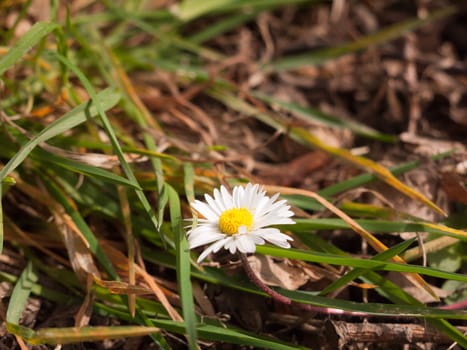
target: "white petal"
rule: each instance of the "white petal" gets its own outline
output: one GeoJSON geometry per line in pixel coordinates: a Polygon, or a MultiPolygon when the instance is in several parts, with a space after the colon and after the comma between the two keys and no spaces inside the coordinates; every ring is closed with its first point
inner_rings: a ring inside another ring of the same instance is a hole
{"type": "Polygon", "coordinates": [[[218,189],[214,189],[213,196],[214,194],[214,199],[217,204],[221,210],[221,212],[226,211],[224,210],[230,209],[224,202],[223,197],[221,193],[218,189]]]}
{"type": "Polygon", "coordinates": [[[198,263],[205,259],[205,257],[211,253],[212,252],[216,252],[224,245],[225,241],[229,239],[231,237],[227,237],[227,238],[220,240],[216,242],[211,245],[201,253],[197,260],[198,263]]]}
{"type": "Polygon", "coordinates": [[[235,207],[238,208],[242,207],[243,205],[243,197],[244,191],[243,187],[239,186],[235,186],[233,190],[233,202],[235,207]]]}
{"type": "Polygon", "coordinates": [[[287,242],[293,240],[293,238],[285,234],[281,233],[278,229],[272,228],[267,228],[263,229],[257,230],[254,233],[260,236],[267,241],[273,244],[284,248],[289,248],[291,243],[287,242]]]}
{"type": "Polygon", "coordinates": [[[226,209],[234,208],[233,207],[233,201],[232,196],[224,186],[221,186],[221,194],[224,205],[226,209]]]}
{"type": "Polygon", "coordinates": [[[252,210],[254,209],[256,202],[255,204],[256,195],[257,197],[257,192],[259,185],[255,184],[257,185],[252,186],[251,183],[248,183],[245,189],[245,192],[243,200],[244,207],[251,211],[252,210]]]}
{"type": "Polygon", "coordinates": [[[205,199],[208,205],[214,210],[219,217],[223,211],[223,210],[220,204],[215,201],[212,197],[206,194],[205,197],[205,199]]]}
{"type": "Polygon", "coordinates": [[[191,249],[204,245],[208,244],[213,242],[224,238],[225,236],[224,234],[216,232],[206,232],[204,228],[203,232],[200,227],[200,231],[193,231],[188,238],[189,244],[191,249]]]}
{"type": "Polygon", "coordinates": [[[241,234],[246,234],[247,232],[248,231],[246,226],[245,225],[241,225],[240,227],[239,225],[238,232],[236,233],[241,234]]]}
{"type": "Polygon", "coordinates": [[[295,224],[295,222],[289,218],[283,218],[270,215],[266,215],[259,219],[254,223],[254,227],[258,229],[263,227],[275,225],[280,225],[295,224]]]}
{"type": "Polygon", "coordinates": [[[269,198],[265,196],[262,196],[258,201],[255,208],[254,209],[254,218],[260,217],[263,213],[266,206],[268,204],[269,198]]]}
{"type": "Polygon", "coordinates": [[[230,240],[225,243],[224,247],[225,249],[230,251],[231,254],[233,254],[236,252],[237,246],[237,238],[234,236],[229,236],[230,240]]]}
{"type": "Polygon", "coordinates": [[[253,240],[254,239],[251,239],[250,235],[239,235],[236,241],[237,241],[237,247],[240,252],[245,253],[252,253],[256,251],[256,246],[253,240]]]}
{"type": "Polygon", "coordinates": [[[213,208],[207,204],[198,200],[195,200],[192,204],[191,202],[191,207],[195,209],[196,211],[209,220],[210,220],[214,221],[218,219],[219,215],[218,213],[217,215],[215,208],[213,208]]]}

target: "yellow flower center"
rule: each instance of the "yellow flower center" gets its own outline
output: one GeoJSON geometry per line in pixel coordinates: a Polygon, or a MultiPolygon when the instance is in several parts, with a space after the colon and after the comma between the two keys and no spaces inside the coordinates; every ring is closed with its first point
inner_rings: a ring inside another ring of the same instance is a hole
{"type": "Polygon", "coordinates": [[[219,228],[221,232],[230,235],[236,234],[241,226],[245,226],[248,231],[251,227],[253,222],[253,216],[250,211],[245,208],[233,208],[224,211],[219,218],[219,228]]]}

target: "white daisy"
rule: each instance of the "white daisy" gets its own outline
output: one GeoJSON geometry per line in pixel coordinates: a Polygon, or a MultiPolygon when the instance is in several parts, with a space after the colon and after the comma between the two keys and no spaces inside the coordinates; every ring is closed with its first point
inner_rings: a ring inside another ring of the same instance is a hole
{"type": "Polygon", "coordinates": [[[291,218],[293,214],[285,199],[275,202],[279,196],[279,192],[271,197],[267,196],[265,191],[257,185],[249,183],[245,187],[235,186],[231,195],[224,186],[214,190],[214,198],[209,195],[205,194],[205,202],[195,200],[190,206],[204,217],[199,219],[196,227],[192,227],[187,233],[190,247],[191,249],[208,244],[212,244],[198,257],[198,262],[202,261],[211,252],[215,253],[222,248],[228,249],[233,254],[237,249],[242,253],[251,253],[256,251],[256,245],[262,245],[267,241],[282,248],[289,248],[291,237],[282,233],[276,228],[266,227],[271,225],[290,224],[295,223],[291,218]]]}

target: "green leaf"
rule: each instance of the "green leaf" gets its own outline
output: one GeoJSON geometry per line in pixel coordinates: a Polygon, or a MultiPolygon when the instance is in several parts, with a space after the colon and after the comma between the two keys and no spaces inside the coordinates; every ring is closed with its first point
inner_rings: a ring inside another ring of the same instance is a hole
{"type": "MultiPolygon", "coordinates": [[[[283,350],[303,350],[308,349],[297,345],[292,345],[270,337],[267,337],[237,329],[230,326],[225,326],[225,327],[206,324],[202,324],[196,328],[201,339],[249,346],[260,349],[283,350]]],[[[184,330],[184,325],[178,322],[159,319],[153,321],[155,325],[173,332],[183,334],[184,330]]]]}
{"type": "Polygon", "coordinates": [[[430,276],[467,282],[467,276],[462,274],[458,274],[415,265],[396,263],[391,262],[361,259],[338,255],[323,253],[313,252],[295,249],[286,249],[269,246],[257,246],[257,253],[267,255],[311,262],[326,263],[326,264],[358,267],[371,270],[376,270],[417,273],[430,276]]]}
{"type": "Polygon", "coordinates": [[[442,287],[443,290],[451,292],[452,293],[443,300],[447,303],[450,304],[463,301],[463,300],[467,300],[467,289],[465,283],[463,283],[459,281],[454,281],[448,280],[450,281],[445,281],[442,287]]]}
{"type": "Polygon", "coordinates": [[[50,162],[58,166],[77,173],[92,177],[93,178],[98,178],[111,183],[118,185],[122,185],[138,189],[142,188],[134,184],[134,183],[123,177],[113,173],[97,167],[89,165],[59,156],[55,155],[51,153],[40,149],[36,149],[32,155],[42,162],[50,162]]]}
{"type": "Polygon", "coordinates": [[[28,32],[23,35],[0,61],[0,77],[8,69],[13,65],[25,54],[44,37],[48,34],[55,29],[59,28],[58,24],[43,22],[37,22],[32,26],[28,32]]]}
{"type": "MultiPolygon", "coordinates": [[[[0,180],[2,180],[17,167],[21,164],[21,163],[37,145],[48,140],[53,137],[73,128],[90,118],[94,117],[99,113],[94,103],[87,102],[80,105],[67,113],[60,118],[56,120],[45,128],[25,144],[21,148],[7,164],[3,168],[0,172],[0,180]]],[[[105,89],[98,94],[97,97],[101,103],[100,108],[107,110],[111,108],[117,104],[121,95],[112,89],[105,89]]]]}
{"type": "MultiPolygon", "coordinates": [[[[140,187],[136,178],[131,168],[125,158],[121,147],[117,137],[109,120],[105,113],[106,109],[104,103],[99,95],[95,91],[89,80],[81,71],[78,67],[77,67],[65,57],[55,52],[52,54],[62,63],[75,73],[86,89],[96,107],[99,118],[102,123],[107,135],[118,158],[123,171],[127,177],[137,188],[140,187]]],[[[159,230],[159,224],[151,205],[142,190],[135,189],[135,193],[157,231],[159,230]]]]}
{"type": "Polygon", "coordinates": [[[38,276],[34,269],[31,261],[29,261],[26,266],[16,284],[11,295],[6,315],[7,327],[11,333],[10,324],[14,325],[18,325],[21,316],[23,311],[27,305],[28,299],[31,293],[33,285],[38,281],[38,276]]]}
{"type": "Polygon", "coordinates": [[[460,269],[462,265],[463,261],[463,257],[465,257],[467,253],[464,248],[463,244],[459,242],[457,244],[432,252],[427,255],[427,259],[429,266],[441,270],[449,272],[454,272],[460,269]]]}
{"type": "MultiPolygon", "coordinates": [[[[320,295],[325,295],[346,285],[357,278],[361,275],[368,271],[361,268],[356,268],[346,274],[329,285],[324,289],[320,293],[320,295]]],[[[388,260],[406,250],[415,240],[415,238],[402,242],[394,246],[383,252],[378,254],[370,259],[375,260],[383,261],[388,260]]]]}
{"type": "Polygon", "coordinates": [[[420,317],[432,319],[446,318],[462,320],[467,320],[467,311],[459,310],[448,310],[435,308],[431,308],[423,306],[401,305],[374,303],[361,303],[344,300],[328,298],[314,295],[314,292],[300,291],[281,290],[281,294],[291,298],[295,301],[300,303],[309,304],[321,307],[332,308],[343,310],[368,313],[369,315],[380,316],[385,316],[420,317]]]}
{"type": "Polygon", "coordinates": [[[101,247],[98,240],[85,221],[78,210],[71,204],[65,193],[52,181],[48,178],[44,178],[44,183],[51,195],[60,203],[76,225],[79,230],[86,239],[90,250],[96,257],[99,262],[104,268],[109,276],[114,279],[118,279],[117,273],[110,259],[106,256],[101,247]]]}
{"type": "MultiPolygon", "coordinates": [[[[272,9],[279,6],[283,6],[285,4],[284,0],[205,0],[201,1],[197,0],[185,0],[180,3],[178,8],[174,11],[179,18],[184,21],[189,21],[201,16],[208,14],[215,13],[232,11],[244,8],[250,11],[261,9],[263,10],[272,9]]],[[[310,2],[310,0],[289,0],[285,3],[289,5],[293,4],[297,4],[310,2]]]]}
{"type": "Polygon", "coordinates": [[[171,186],[166,183],[165,185],[168,196],[172,230],[175,236],[176,247],[177,281],[178,279],[179,292],[182,304],[183,314],[186,327],[186,331],[191,349],[196,349],[197,338],[195,308],[193,300],[193,296],[190,273],[190,260],[189,247],[186,235],[183,229],[180,205],[178,194],[171,186]]]}
{"type": "MultiPolygon", "coordinates": [[[[356,222],[366,230],[380,233],[401,232],[426,232],[453,237],[467,242],[467,233],[464,231],[455,229],[442,225],[437,225],[425,222],[403,221],[375,220],[367,219],[357,219],[356,222]]],[[[346,222],[341,219],[334,218],[322,219],[301,219],[295,219],[296,223],[291,229],[295,232],[308,232],[311,230],[324,230],[345,229],[349,229],[350,227],[346,222]]]]}

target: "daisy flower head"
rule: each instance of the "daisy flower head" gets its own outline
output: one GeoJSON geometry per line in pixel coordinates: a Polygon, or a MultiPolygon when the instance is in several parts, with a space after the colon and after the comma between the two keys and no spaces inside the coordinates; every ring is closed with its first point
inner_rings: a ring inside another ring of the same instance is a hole
{"type": "Polygon", "coordinates": [[[224,186],[214,190],[213,197],[205,193],[205,202],[196,199],[190,206],[203,217],[198,219],[198,225],[187,232],[190,249],[205,245],[210,244],[198,258],[198,263],[211,253],[216,253],[222,248],[229,250],[232,255],[238,250],[242,253],[254,253],[257,245],[263,245],[266,241],[280,247],[289,248],[291,237],[285,234],[281,233],[279,229],[268,227],[272,225],[292,224],[296,223],[291,219],[293,213],[285,200],[276,201],[280,194],[278,193],[269,198],[264,190],[257,185],[249,183],[245,186],[235,186],[231,194],[224,186]]]}

